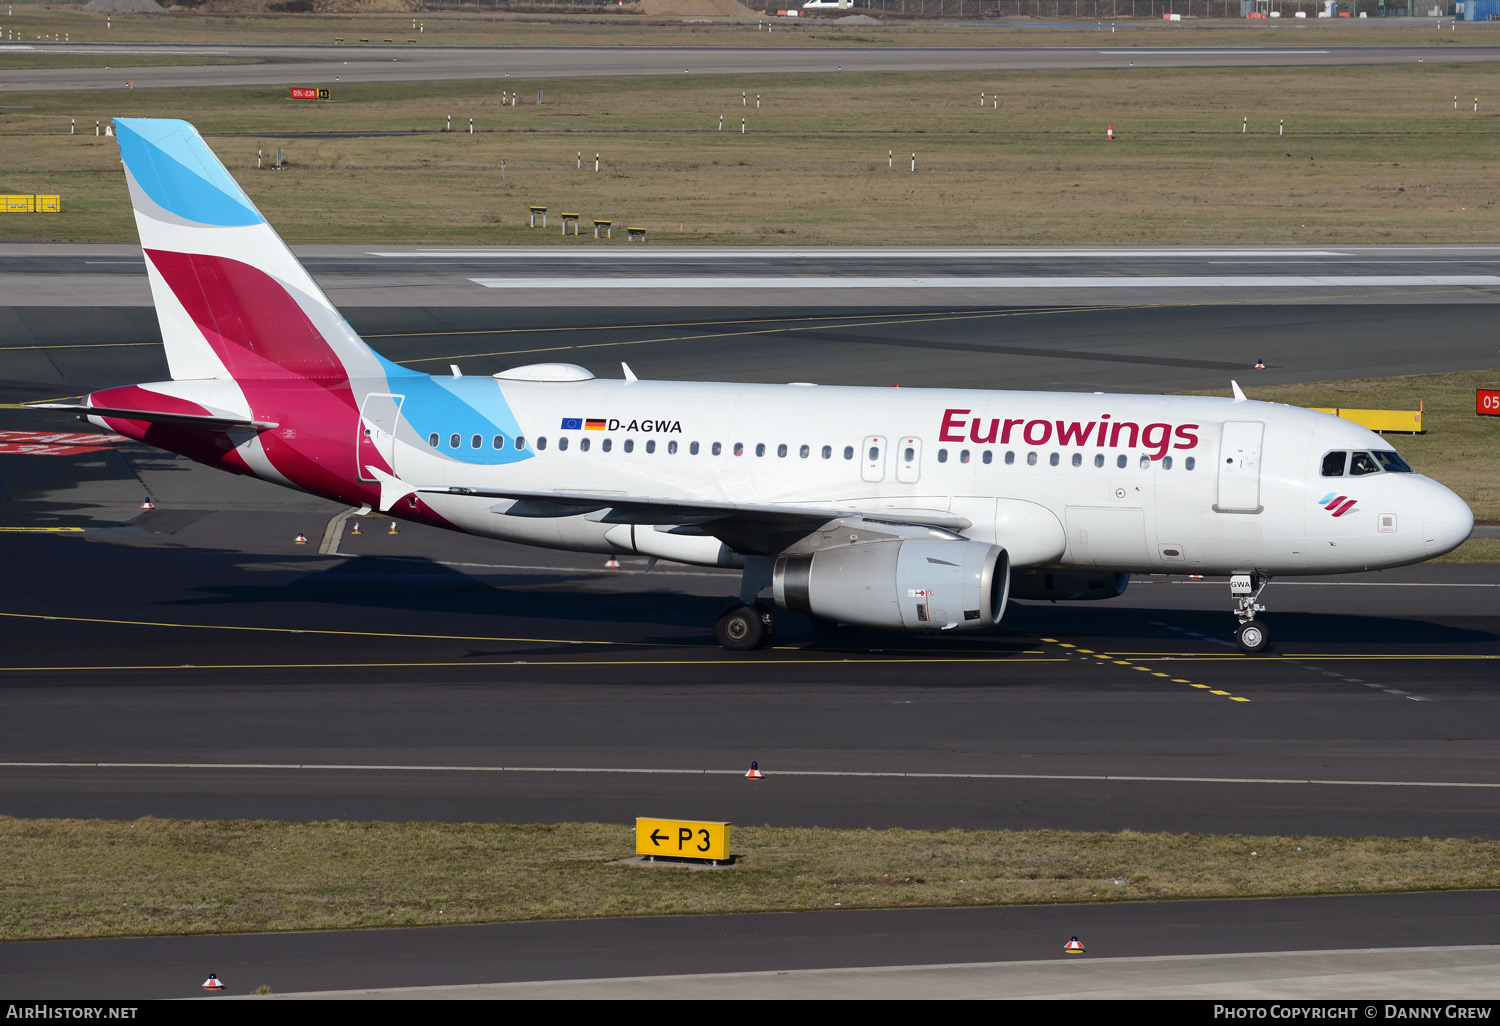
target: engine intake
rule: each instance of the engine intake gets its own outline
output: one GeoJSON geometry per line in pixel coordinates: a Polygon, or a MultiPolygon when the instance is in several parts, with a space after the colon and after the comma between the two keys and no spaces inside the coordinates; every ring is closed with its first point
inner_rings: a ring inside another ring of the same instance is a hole
{"type": "Polygon", "coordinates": [[[890,540],[847,545],[806,554],[783,555],[776,560],[773,577],[773,598],[780,609],[857,625],[906,630],[967,629],[990,627],[999,622],[1004,612],[1010,583],[1009,560],[1005,548],[984,542],[960,540],[890,540]]]}

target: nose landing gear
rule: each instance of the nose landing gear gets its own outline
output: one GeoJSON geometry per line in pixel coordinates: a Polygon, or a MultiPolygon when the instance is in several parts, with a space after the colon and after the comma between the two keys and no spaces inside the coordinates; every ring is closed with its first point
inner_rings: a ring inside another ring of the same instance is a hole
{"type": "Polygon", "coordinates": [[[1235,639],[1241,651],[1247,654],[1255,654],[1265,650],[1269,643],[1269,632],[1265,624],[1255,618],[1255,614],[1264,611],[1265,607],[1258,602],[1259,595],[1270,582],[1270,578],[1262,575],[1247,573],[1231,575],[1230,584],[1236,607],[1233,613],[1240,622],[1235,632],[1235,639]]]}

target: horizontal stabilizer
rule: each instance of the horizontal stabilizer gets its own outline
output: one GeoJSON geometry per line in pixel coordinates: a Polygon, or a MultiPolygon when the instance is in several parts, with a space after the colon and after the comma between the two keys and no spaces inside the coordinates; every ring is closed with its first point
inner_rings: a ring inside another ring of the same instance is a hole
{"type": "Polygon", "coordinates": [[[252,430],[258,432],[273,429],[280,425],[275,422],[258,421],[231,415],[207,415],[100,407],[73,404],[39,403],[29,404],[28,408],[55,410],[78,413],[81,417],[90,416],[110,417],[144,422],[173,424],[223,430],[231,429],[252,430]]]}

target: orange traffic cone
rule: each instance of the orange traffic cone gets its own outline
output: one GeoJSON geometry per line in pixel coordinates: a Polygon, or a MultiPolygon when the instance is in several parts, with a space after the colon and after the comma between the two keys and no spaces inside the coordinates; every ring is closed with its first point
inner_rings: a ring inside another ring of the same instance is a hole
{"type": "Polygon", "coordinates": [[[351,534],[357,536],[361,534],[360,522],[356,521],[352,524],[351,534]]]}
{"type": "Polygon", "coordinates": [[[143,510],[150,510],[155,508],[153,502],[150,497],[146,497],[141,504],[140,508],[143,510]]]}
{"type": "Polygon", "coordinates": [[[224,989],[224,984],[217,978],[216,974],[210,973],[208,977],[201,986],[205,991],[219,991],[224,989]]]}
{"type": "Polygon", "coordinates": [[[300,533],[295,536],[294,544],[301,545],[305,545],[307,542],[306,536],[300,533]]]}
{"type": "Polygon", "coordinates": [[[746,779],[754,781],[764,780],[764,776],[758,767],[758,762],[752,761],[751,767],[746,774],[746,779]]]}
{"type": "Polygon", "coordinates": [[[1107,125],[1107,140],[1112,141],[1114,140],[1114,136],[1112,124],[1107,125]]]}
{"type": "Polygon", "coordinates": [[[1070,941],[1066,944],[1064,949],[1066,953],[1074,954],[1078,953],[1082,953],[1086,950],[1084,946],[1079,940],[1077,936],[1073,936],[1070,941]]]}
{"type": "Polygon", "coordinates": [[[1265,365],[1263,361],[1258,358],[1254,366],[1255,369],[1265,369],[1265,365]]]}
{"type": "Polygon", "coordinates": [[[607,561],[605,565],[605,569],[620,569],[620,564],[617,558],[611,556],[607,561]]]}
{"type": "Polygon", "coordinates": [[[399,534],[397,523],[398,522],[392,521],[387,534],[394,536],[399,534]]]}

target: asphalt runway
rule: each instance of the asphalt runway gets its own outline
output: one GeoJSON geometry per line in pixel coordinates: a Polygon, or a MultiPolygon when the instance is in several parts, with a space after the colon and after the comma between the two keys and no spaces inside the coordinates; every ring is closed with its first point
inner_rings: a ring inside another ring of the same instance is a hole
{"type": "MultiPolygon", "coordinates": [[[[444,988],[429,994],[448,998],[578,996],[578,988],[513,993],[474,985],[684,974],[715,987],[707,996],[913,997],[1120,996],[1131,984],[1152,986],[1145,996],[1349,998],[1494,998],[1500,892],[1447,893],[1208,902],[1118,903],[1108,905],[872,911],[590,920],[408,929],[6,944],[0,968],[0,996],[75,1000],[203,997],[198,986],[210,971],[226,983],[225,995],[247,995],[262,984],[278,995],[329,991],[423,997],[402,987],[444,988]],[[750,990],[737,974],[896,966],[957,967],[984,962],[981,984],[1010,962],[1019,978],[986,987],[950,982],[937,995],[921,994],[891,974],[863,972],[856,978],[799,995],[784,978],[750,990]],[[1378,969],[1380,976],[1341,985],[1333,954],[1353,944],[1365,950],[1339,953],[1349,968],[1378,969]],[[1069,960],[1061,947],[1074,934],[1085,942],[1088,954],[1069,960]],[[1291,959],[1246,959],[1245,953],[1303,952],[1291,959]],[[1053,977],[1050,991],[1025,985],[1038,976],[1053,977]]],[[[584,992],[591,997],[632,997],[620,984],[584,992]]],[[[681,979],[667,981],[653,997],[683,996],[681,979]]]]}
{"type": "MultiPolygon", "coordinates": [[[[1276,651],[1244,658],[1233,648],[1225,582],[1139,578],[1119,601],[1092,604],[1014,604],[1000,630],[982,636],[920,637],[819,629],[784,616],[776,648],[747,655],[720,652],[711,619],[735,588],[733,575],[637,562],[608,572],[597,557],[546,552],[367,519],[357,537],[343,510],[320,500],[219,474],[130,443],[38,456],[0,453],[0,815],[623,821],[664,813],[745,823],[1497,837],[1500,585],[1491,566],[1433,566],[1339,579],[1275,582],[1267,594],[1276,651]],[[761,785],[742,774],[752,758],[768,772],[761,785]]],[[[1495,365],[1490,293],[1480,288],[1456,303],[1409,302],[1404,294],[1321,301],[871,310],[776,303],[619,310],[598,306],[391,306],[345,310],[386,355],[419,367],[459,361],[470,374],[539,359],[583,361],[602,374],[628,358],[638,374],[675,377],[1147,390],[1222,386],[1237,363],[1268,359],[1260,380],[1300,380],[1495,365]],[[1440,356],[1413,340],[1444,338],[1440,356]]],[[[1045,954],[1024,910],[970,910],[1001,945],[970,944],[950,920],[892,919],[902,955],[876,962],[862,941],[790,919],[785,932],[761,933],[770,919],[559,924],[476,943],[476,933],[10,946],[0,989],[44,993],[167,994],[182,972],[218,971],[238,984],[325,989],[296,965],[360,986],[1050,957],[1072,909],[1046,921],[1045,954]],[[613,940],[661,928],[703,957],[622,956],[613,940]],[[471,944],[462,974],[441,970],[445,944],[471,944]],[[730,956],[768,936],[777,955],[759,961],[730,956]],[[164,967],[128,985],[142,958],[164,967]],[[508,945],[536,955],[506,969],[508,945]]],[[[0,404],[71,396],[93,388],[165,376],[150,309],[134,304],[0,307],[0,404]]],[[[1412,917],[1452,927],[1441,895],[1384,898],[1310,942],[1268,903],[1225,934],[1235,951],[1495,942],[1482,915],[1459,928],[1412,928],[1412,917]]],[[[1130,906],[1110,955],[1174,954],[1183,937],[1161,906],[1130,906]]],[[[89,432],[74,421],[0,405],[0,431],[89,432]]],[[[374,261],[322,267],[355,283],[374,261]]]]}
{"type": "MultiPolygon", "coordinates": [[[[19,52],[119,55],[120,68],[0,69],[0,89],[13,93],[122,89],[128,77],[135,89],[471,80],[491,81],[676,75],[745,76],[849,72],[1002,71],[1109,69],[1320,67],[1429,63],[1448,64],[1492,63],[1500,58],[1500,46],[1471,42],[1408,46],[1146,47],[985,47],[982,32],[972,47],[778,47],[749,45],[742,47],[442,47],[397,42],[393,44],[226,45],[26,43],[19,52]],[[256,57],[262,64],[126,67],[129,54],[256,57]]],[[[1464,38],[1480,38],[1481,29],[1464,26],[1464,38]]],[[[743,27],[748,39],[757,28],[747,22],[743,27]]]]}

